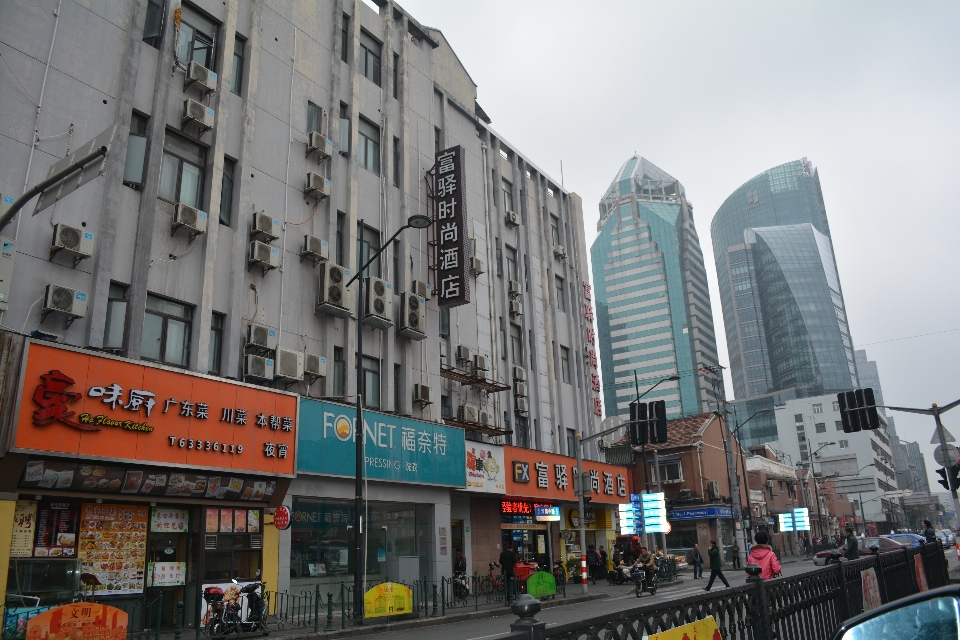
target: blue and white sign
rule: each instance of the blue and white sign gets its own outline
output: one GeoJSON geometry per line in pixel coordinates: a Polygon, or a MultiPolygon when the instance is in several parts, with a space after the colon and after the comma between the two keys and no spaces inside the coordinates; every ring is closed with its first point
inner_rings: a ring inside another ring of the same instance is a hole
{"type": "Polygon", "coordinates": [[[669,524],[667,518],[664,493],[654,493],[650,494],[643,494],[641,501],[643,517],[643,526],[645,531],[649,533],[663,533],[667,532],[669,524]]]}
{"type": "Polygon", "coordinates": [[[642,515],[639,506],[632,503],[618,504],[618,512],[620,524],[620,535],[636,535],[642,533],[642,515]]]}
{"type": "Polygon", "coordinates": [[[673,510],[670,519],[671,521],[684,520],[695,520],[713,518],[733,518],[733,512],[731,507],[714,506],[712,507],[703,507],[673,510]]]}
{"type": "Polygon", "coordinates": [[[538,522],[560,522],[560,506],[535,505],[535,520],[538,522]]]}
{"type": "MultiPolygon", "coordinates": [[[[465,487],[465,443],[463,430],[426,422],[364,410],[365,477],[377,480],[459,487],[465,487]]],[[[352,407],[300,398],[300,427],[298,431],[297,472],[347,477],[355,477],[355,458],[356,410],[352,407]]]]}
{"type": "Polygon", "coordinates": [[[793,514],[789,512],[778,514],[779,520],[779,528],[781,532],[790,532],[794,531],[793,514]]]}
{"type": "Polygon", "coordinates": [[[795,508],[793,511],[793,526],[795,531],[810,531],[809,513],[807,508],[795,508]]]}

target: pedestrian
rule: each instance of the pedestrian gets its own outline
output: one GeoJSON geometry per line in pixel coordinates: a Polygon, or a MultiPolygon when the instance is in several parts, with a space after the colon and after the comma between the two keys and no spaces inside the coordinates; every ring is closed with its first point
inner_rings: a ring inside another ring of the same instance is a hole
{"type": "Polygon", "coordinates": [[[710,590],[716,578],[720,579],[727,588],[731,587],[722,572],[722,559],[720,550],[716,542],[711,540],[709,544],[708,554],[711,572],[707,586],[703,588],[706,592],[710,590]]]}
{"type": "Polygon", "coordinates": [[[761,567],[760,577],[764,579],[771,579],[781,572],[782,568],[778,560],[769,543],[770,541],[769,534],[765,531],[758,531],[754,538],[755,542],[747,559],[748,565],[752,564],[761,567]]]}
{"type": "Polygon", "coordinates": [[[687,559],[688,563],[693,566],[694,575],[694,579],[702,578],[703,568],[703,558],[698,544],[694,544],[693,549],[688,552],[687,559]]]}
{"type": "Polygon", "coordinates": [[[596,580],[600,567],[600,556],[596,549],[595,545],[589,545],[588,550],[587,557],[588,575],[594,585],[596,584],[596,580]]]}
{"type": "Polygon", "coordinates": [[[735,569],[740,568],[741,564],[740,557],[740,548],[736,540],[734,540],[731,546],[730,550],[732,562],[732,567],[735,569]]]}
{"type": "Polygon", "coordinates": [[[608,568],[607,565],[608,555],[603,546],[601,545],[598,552],[600,557],[600,578],[605,580],[608,568]]]}
{"type": "Polygon", "coordinates": [[[615,571],[618,566],[619,567],[623,557],[621,550],[619,545],[614,545],[613,549],[612,560],[613,565],[615,571]]]}
{"type": "Polygon", "coordinates": [[[846,534],[844,557],[849,560],[855,560],[859,558],[859,542],[855,536],[851,527],[845,528],[846,534]]]}
{"type": "Polygon", "coordinates": [[[465,576],[466,570],[466,560],[465,556],[459,547],[455,549],[454,569],[454,573],[464,574],[465,576]]]}
{"type": "Polygon", "coordinates": [[[499,562],[501,569],[505,584],[509,586],[514,576],[514,572],[516,561],[517,561],[516,556],[512,549],[511,544],[506,543],[500,555],[499,562]]]}
{"type": "Polygon", "coordinates": [[[936,533],[932,526],[931,521],[927,520],[923,521],[924,528],[923,535],[925,538],[927,543],[934,544],[936,543],[937,539],[936,533]]]}

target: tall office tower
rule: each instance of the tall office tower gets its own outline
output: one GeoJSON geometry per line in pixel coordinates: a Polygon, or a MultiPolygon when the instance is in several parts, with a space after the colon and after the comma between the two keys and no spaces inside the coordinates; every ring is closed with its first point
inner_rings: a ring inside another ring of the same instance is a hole
{"type": "MultiPolygon", "coordinates": [[[[711,228],[735,398],[742,401],[737,408],[741,420],[763,408],[770,408],[789,399],[830,393],[859,386],[856,364],[818,174],[806,158],[771,168],[745,183],[730,195],[716,213],[711,228]]],[[[748,446],[776,438],[776,425],[771,413],[758,416],[743,435],[748,446]]]]}
{"type": "Polygon", "coordinates": [[[597,321],[605,389],[604,394],[608,414],[629,415],[629,401],[667,377],[678,374],[681,380],[664,382],[645,396],[645,400],[665,400],[670,417],[694,415],[713,409],[723,394],[722,382],[714,390],[710,376],[702,375],[701,368],[719,364],[704,262],[690,204],[681,183],[642,157],[632,156],[622,166],[600,202],[599,235],[590,249],[597,302],[597,321]]]}

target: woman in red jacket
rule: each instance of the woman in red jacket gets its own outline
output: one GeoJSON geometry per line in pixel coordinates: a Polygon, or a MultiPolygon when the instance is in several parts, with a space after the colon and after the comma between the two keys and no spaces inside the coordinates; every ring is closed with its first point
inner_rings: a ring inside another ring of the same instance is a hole
{"type": "Polygon", "coordinates": [[[747,559],[747,564],[753,564],[761,567],[761,572],[760,577],[764,579],[771,579],[782,572],[782,568],[778,560],[769,543],[769,534],[765,531],[758,531],[755,536],[755,540],[756,544],[752,546],[751,551],[747,559]]]}

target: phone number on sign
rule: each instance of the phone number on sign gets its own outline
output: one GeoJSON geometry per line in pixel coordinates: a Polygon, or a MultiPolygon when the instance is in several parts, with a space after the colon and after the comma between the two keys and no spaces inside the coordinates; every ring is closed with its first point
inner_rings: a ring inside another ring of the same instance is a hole
{"type": "Polygon", "coordinates": [[[237,445],[206,440],[179,438],[175,436],[168,436],[170,441],[170,446],[189,449],[220,452],[228,454],[243,454],[243,445],[237,445]]]}

